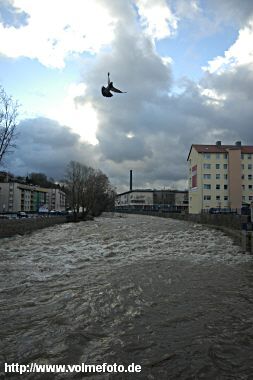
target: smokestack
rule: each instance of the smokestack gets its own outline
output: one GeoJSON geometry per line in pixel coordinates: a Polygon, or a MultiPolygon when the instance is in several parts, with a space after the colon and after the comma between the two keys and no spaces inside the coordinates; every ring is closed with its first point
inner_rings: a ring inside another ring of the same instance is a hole
{"type": "Polygon", "coordinates": [[[235,144],[237,146],[241,146],[241,141],[236,141],[235,144]]]}
{"type": "Polygon", "coordinates": [[[132,191],[132,170],[130,170],[130,191],[132,191]]]}

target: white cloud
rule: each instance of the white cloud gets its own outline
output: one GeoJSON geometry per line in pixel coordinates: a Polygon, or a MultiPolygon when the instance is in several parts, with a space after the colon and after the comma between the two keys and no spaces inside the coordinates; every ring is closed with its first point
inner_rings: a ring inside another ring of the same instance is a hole
{"type": "Polygon", "coordinates": [[[55,106],[47,111],[46,116],[51,119],[56,120],[61,124],[70,127],[73,132],[78,134],[81,138],[81,141],[87,142],[93,145],[99,144],[96,137],[96,133],[98,124],[97,115],[95,110],[90,102],[88,102],[84,105],[75,102],[75,97],[77,97],[85,94],[86,88],[85,84],[79,84],[71,84],[68,89],[67,94],[63,101],[59,105],[55,106]]]}
{"type": "Polygon", "coordinates": [[[253,19],[248,25],[239,31],[238,37],[235,43],[226,51],[225,50],[224,56],[219,56],[208,62],[208,66],[201,68],[205,71],[207,71],[210,73],[215,73],[220,74],[227,70],[232,70],[236,67],[240,65],[247,65],[253,63],[253,19]]]}
{"type": "Polygon", "coordinates": [[[165,0],[137,0],[136,2],[138,9],[139,14],[141,18],[141,22],[145,28],[148,35],[155,39],[162,39],[170,36],[176,32],[177,28],[177,19],[175,15],[173,15],[165,0]]]}
{"type": "Polygon", "coordinates": [[[79,0],[56,0],[52,1],[48,0],[15,0],[14,5],[19,8],[30,16],[27,24],[18,29],[11,27],[6,28],[0,23],[0,53],[12,58],[23,56],[31,58],[36,58],[44,65],[50,67],[63,68],[65,59],[72,53],[80,53],[85,52],[96,53],[105,45],[109,44],[113,38],[113,32],[116,21],[109,13],[107,9],[99,1],[79,0]]]}
{"type": "Polygon", "coordinates": [[[161,57],[162,61],[164,64],[165,65],[169,66],[173,63],[173,59],[172,58],[168,56],[163,56],[165,57],[161,57]]]}
{"type": "Polygon", "coordinates": [[[225,94],[221,94],[219,93],[214,89],[210,89],[208,88],[204,89],[200,87],[200,93],[204,98],[204,102],[208,105],[216,106],[218,107],[222,107],[227,98],[225,94]]]}

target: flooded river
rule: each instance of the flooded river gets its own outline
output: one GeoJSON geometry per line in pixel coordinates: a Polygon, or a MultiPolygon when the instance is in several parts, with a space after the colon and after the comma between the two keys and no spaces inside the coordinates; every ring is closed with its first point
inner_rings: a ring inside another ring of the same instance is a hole
{"type": "Polygon", "coordinates": [[[246,253],[224,234],[193,223],[146,216],[107,214],[93,221],[60,225],[42,230],[29,235],[0,240],[0,343],[1,379],[9,378],[4,372],[3,363],[13,363],[28,364],[32,362],[41,363],[73,364],[84,363],[91,364],[114,363],[126,365],[133,363],[142,365],[142,372],[133,374],[82,374],[78,373],[38,374],[32,373],[9,375],[14,379],[151,379],[182,379],[238,380],[253,379],[253,265],[252,256],[246,253]]]}

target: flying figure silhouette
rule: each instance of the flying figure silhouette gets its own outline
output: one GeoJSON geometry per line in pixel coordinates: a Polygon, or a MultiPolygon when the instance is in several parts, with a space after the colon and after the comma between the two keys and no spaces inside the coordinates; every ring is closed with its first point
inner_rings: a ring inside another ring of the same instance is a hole
{"type": "Polygon", "coordinates": [[[107,87],[102,86],[101,91],[103,96],[106,97],[111,97],[114,95],[110,92],[113,91],[111,92],[122,93],[127,93],[125,92],[124,92],[118,89],[113,86],[113,82],[110,81],[110,74],[108,71],[108,83],[107,87]]]}

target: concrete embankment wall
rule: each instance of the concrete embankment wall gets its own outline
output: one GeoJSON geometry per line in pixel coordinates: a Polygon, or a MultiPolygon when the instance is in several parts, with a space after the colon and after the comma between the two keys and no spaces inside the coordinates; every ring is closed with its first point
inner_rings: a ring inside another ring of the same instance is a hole
{"type": "Polygon", "coordinates": [[[19,235],[23,235],[27,233],[30,233],[36,230],[47,227],[53,226],[57,224],[66,223],[66,216],[53,216],[55,217],[42,218],[20,219],[10,220],[0,219],[0,238],[9,237],[19,234],[19,235]]]}

